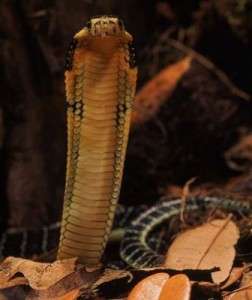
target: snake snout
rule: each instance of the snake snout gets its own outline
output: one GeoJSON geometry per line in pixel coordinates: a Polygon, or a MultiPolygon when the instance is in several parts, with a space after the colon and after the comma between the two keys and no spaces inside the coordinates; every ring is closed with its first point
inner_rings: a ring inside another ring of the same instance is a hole
{"type": "Polygon", "coordinates": [[[122,21],[119,20],[118,17],[102,16],[101,17],[97,17],[93,18],[88,22],[87,27],[91,35],[104,38],[106,37],[113,36],[120,34],[123,28],[122,21]]]}

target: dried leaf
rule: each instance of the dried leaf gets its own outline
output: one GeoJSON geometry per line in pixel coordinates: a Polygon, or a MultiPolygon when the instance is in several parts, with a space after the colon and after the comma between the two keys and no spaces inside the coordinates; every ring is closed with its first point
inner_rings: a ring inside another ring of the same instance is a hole
{"type": "Polygon", "coordinates": [[[46,289],[53,285],[68,275],[74,272],[75,266],[76,258],[67,259],[56,261],[52,264],[48,263],[41,263],[19,258],[11,257],[7,257],[0,265],[0,289],[25,284],[29,284],[32,289],[37,290],[41,290],[46,289]]]}
{"type": "MultiPolygon", "coordinates": [[[[110,298],[118,297],[118,295],[125,294],[129,292],[133,286],[133,281],[132,283],[133,277],[133,276],[129,271],[119,270],[106,269],[102,277],[99,278],[92,286],[90,290],[90,291],[94,292],[101,297],[110,298]]],[[[135,285],[137,283],[135,282],[134,282],[135,285]]]]}
{"type": "Polygon", "coordinates": [[[76,270],[67,276],[62,279],[52,286],[45,290],[30,290],[25,300],[41,299],[50,300],[54,300],[58,297],[63,297],[73,290],[77,291],[77,290],[82,292],[78,294],[89,296],[93,293],[93,287],[96,281],[102,276],[104,272],[103,268],[89,270],[83,265],[78,265],[76,270]]]}
{"type": "Polygon", "coordinates": [[[240,279],[244,272],[248,267],[248,265],[244,265],[243,267],[236,267],[232,268],[231,272],[226,282],[225,282],[221,285],[221,289],[223,290],[231,285],[240,279]]]}
{"type": "Polygon", "coordinates": [[[76,299],[78,295],[83,294],[89,296],[94,293],[92,288],[95,282],[102,276],[104,272],[103,268],[87,270],[85,266],[81,265],[77,265],[76,270],[46,289],[34,290],[27,286],[26,287],[20,286],[15,286],[10,288],[2,289],[0,292],[0,300],[2,296],[2,298],[6,300],[33,300],[37,299],[42,300],[50,300],[61,299],[59,300],[68,299],[76,299]]]}
{"type": "Polygon", "coordinates": [[[170,95],[178,83],[180,79],[186,72],[190,67],[192,57],[189,55],[182,60],[164,69],[152,79],[146,83],[142,89],[136,94],[134,101],[134,108],[132,114],[132,126],[139,125],[148,121],[158,112],[160,108],[164,103],[170,95]]]}
{"type": "Polygon", "coordinates": [[[124,279],[126,282],[130,282],[133,278],[132,274],[130,272],[122,270],[120,270],[106,269],[102,277],[98,278],[100,279],[96,281],[93,287],[94,288],[98,288],[98,287],[108,283],[108,284],[115,281],[120,279],[124,279]]]}
{"type": "Polygon", "coordinates": [[[54,298],[56,300],[76,300],[78,297],[80,293],[79,289],[75,290],[73,290],[61,296],[54,298]]]}
{"type": "Polygon", "coordinates": [[[227,164],[230,169],[234,170],[239,172],[248,170],[251,166],[252,158],[252,134],[248,133],[241,136],[240,139],[237,144],[236,144],[231,148],[227,151],[225,152],[224,156],[227,164]]]}
{"type": "Polygon", "coordinates": [[[171,268],[180,270],[187,269],[209,269],[215,267],[219,267],[220,271],[213,273],[212,276],[215,283],[223,282],[228,276],[230,272],[235,255],[235,250],[233,246],[236,244],[239,237],[239,231],[236,225],[229,219],[224,220],[215,220],[196,228],[188,230],[177,237],[168,250],[164,265],[167,268],[171,268]]]}
{"type": "Polygon", "coordinates": [[[158,299],[159,300],[168,300],[166,299],[173,300],[188,300],[190,299],[191,291],[191,285],[189,279],[186,275],[182,274],[180,274],[172,277],[166,282],[162,290],[158,299]]]}
{"type": "Polygon", "coordinates": [[[252,272],[249,272],[244,275],[240,285],[240,288],[235,291],[235,294],[233,291],[231,295],[229,293],[223,298],[226,300],[252,300],[252,272]]]}
{"type": "Polygon", "coordinates": [[[165,273],[157,273],[155,274],[147,277],[141,281],[133,288],[128,297],[128,300],[143,300],[141,299],[150,300],[158,300],[159,298],[160,293],[162,289],[169,277],[169,275],[165,273]]]}

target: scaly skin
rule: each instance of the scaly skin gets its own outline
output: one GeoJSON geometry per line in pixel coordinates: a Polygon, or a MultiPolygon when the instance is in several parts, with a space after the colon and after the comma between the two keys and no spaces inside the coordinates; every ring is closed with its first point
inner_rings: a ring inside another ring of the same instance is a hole
{"type": "Polygon", "coordinates": [[[132,37],[125,31],[119,18],[103,16],[98,18],[93,18],[84,29],[76,34],[70,46],[67,61],[66,81],[68,137],[67,171],[63,213],[58,258],[65,258],[77,256],[83,264],[95,265],[99,263],[109,236],[119,195],[129,132],[132,104],[135,90],[137,70],[131,45],[132,37]]]}
{"type": "MultiPolygon", "coordinates": [[[[149,209],[138,216],[126,229],[126,233],[122,241],[120,251],[121,257],[129,266],[136,268],[155,267],[163,265],[164,256],[149,247],[148,242],[149,235],[152,231],[161,224],[170,220],[175,215],[179,214],[181,207],[181,198],[170,201],[160,201],[149,209]]],[[[211,197],[205,196],[207,197],[196,197],[187,199],[186,206],[187,211],[200,209],[203,210],[217,207],[226,211],[237,212],[237,211],[250,214],[252,213],[252,204],[223,198],[211,197]]]]}
{"type": "MultiPolygon", "coordinates": [[[[115,225],[116,229],[121,228],[126,229],[126,233],[122,241],[120,250],[121,258],[129,265],[136,268],[160,266],[164,260],[164,256],[160,254],[160,245],[164,245],[165,241],[161,241],[159,236],[152,236],[154,229],[164,223],[169,221],[174,215],[179,215],[181,203],[181,199],[174,199],[176,200],[160,201],[145,211],[139,208],[133,207],[126,208],[121,206],[116,210],[115,225]]],[[[37,255],[50,251],[57,246],[60,228],[60,224],[58,223],[33,231],[15,231],[11,230],[0,235],[0,258],[11,255],[12,256],[30,257],[35,254],[37,255]]],[[[217,207],[225,211],[229,211],[234,213],[239,212],[250,216],[252,213],[252,204],[223,198],[209,197],[196,197],[187,199],[186,211],[212,209],[217,207]]],[[[110,262],[110,267],[114,265],[118,269],[117,262],[110,262]]],[[[119,263],[120,267],[123,267],[120,261],[119,263]]]]}

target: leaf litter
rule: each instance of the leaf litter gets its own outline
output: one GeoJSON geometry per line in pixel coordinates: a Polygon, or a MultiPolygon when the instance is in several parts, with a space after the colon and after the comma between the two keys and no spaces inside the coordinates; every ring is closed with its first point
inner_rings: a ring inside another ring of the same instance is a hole
{"type": "Polygon", "coordinates": [[[234,246],[237,242],[239,237],[239,231],[236,225],[229,219],[224,220],[215,220],[196,228],[187,230],[176,238],[170,247],[167,253],[164,265],[165,267],[179,270],[188,269],[209,269],[215,267],[222,269],[218,272],[213,273],[213,281],[217,283],[223,282],[228,276],[231,270],[235,256],[235,251],[234,246]]]}

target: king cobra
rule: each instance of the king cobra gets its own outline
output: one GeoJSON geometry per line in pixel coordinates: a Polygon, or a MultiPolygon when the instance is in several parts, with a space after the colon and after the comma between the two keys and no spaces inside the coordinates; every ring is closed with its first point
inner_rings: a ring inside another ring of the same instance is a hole
{"type": "MultiPolygon", "coordinates": [[[[136,268],[157,266],[162,264],[163,255],[150,245],[150,237],[153,230],[180,212],[180,199],[159,202],[146,211],[138,213],[135,207],[115,209],[119,195],[129,131],[132,105],[135,90],[137,70],[131,36],[125,31],[122,21],[115,17],[101,16],[93,18],[88,22],[86,27],[76,34],[69,47],[66,63],[66,85],[68,125],[68,145],[66,181],[64,205],[61,229],[59,223],[34,231],[8,231],[0,235],[0,256],[17,255],[24,257],[46,252],[57,246],[60,234],[60,240],[58,258],[66,258],[76,256],[85,264],[95,264],[99,263],[108,239],[116,210],[115,227],[126,227],[126,233],[122,241],[120,252],[122,259],[129,265],[136,268]]],[[[252,214],[252,205],[238,201],[213,197],[196,197],[188,199],[186,209],[190,210],[203,209],[218,207],[224,210],[233,212],[240,211],[246,214],[252,214]]],[[[156,238],[153,244],[157,244],[156,238]]]]}
{"type": "Polygon", "coordinates": [[[91,19],[83,29],[75,35],[69,47],[66,64],[66,94],[68,107],[67,114],[68,136],[67,169],[63,213],[58,258],[78,257],[81,262],[87,264],[98,264],[100,260],[109,237],[119,196],[129,132],[133,98],[135,92],[137,71],[134,50],[132,43],[132,37],[125,29],[122,21],[116,17],[100,16],[91,19]]]}

